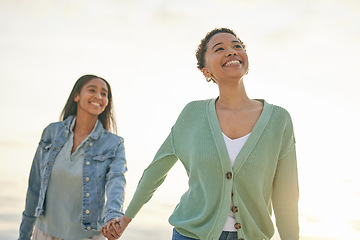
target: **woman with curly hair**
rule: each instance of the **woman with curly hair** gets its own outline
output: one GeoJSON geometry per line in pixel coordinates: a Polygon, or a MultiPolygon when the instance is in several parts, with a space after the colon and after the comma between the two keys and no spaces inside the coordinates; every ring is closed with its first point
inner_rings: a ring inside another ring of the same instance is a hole
{"type": "Polygon", "coordinates": [[[169,219],[170,224],[174,226],[172,240],[200,239],[205,240],[253,240],[270,239],[275,232],[271,217],[273,209],[275,214],[277,228],[282,240],[299,240],[298,211],[298,183],[294,133],[290,115],[285,109],[271,104],[264,100],[255,100],[248,97],[245,90],[243,79],[248,72],[249,64],[247,53],[243,43],[231,29],[221,28],[210,31],[201,42],[196,53],[199,68],[208,82],[215,82],[219,90],[219,96],[213,99],[190,102],[180,114],[169,135],[160,148],[151,164],[145,169],[135,193],[123,217],[115,225],[118,229],[104,229],[105,233],[117,238],[164,180],[171,167],[180,159],[188,175],[188,189],[183,195],[169,219]]]}

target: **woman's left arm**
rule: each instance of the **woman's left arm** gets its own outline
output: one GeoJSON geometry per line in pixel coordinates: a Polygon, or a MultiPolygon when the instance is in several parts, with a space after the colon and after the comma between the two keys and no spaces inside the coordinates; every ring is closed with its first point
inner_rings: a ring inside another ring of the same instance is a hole
{"type": "Polygon", "coordinates": [[[122,138],[118,145],[116,150],[114,159],[112,161],[109,166],[109,170],[106,176],[107,179],[106,184],[106,195],[107,199],[106,204],[106,212],[104,222],[106,223],[112,219],[121,217],[123,214],[123,209],[125,190],[126,183],[125,174],[127,170],[127,166],[125,157],[125,153],[124,142],[122,138]]]}
{"type": "Polygon", "coordinates": [[[279,159],[275,178],[273,184],[273,189],[272,200],[276,221],[277,228],[280,236],[282,240],[299,240],[298,206],[299,193],[298,180],[295,145],[293,148],[287,155],[280,159],[279,159]]]}
{"type": "Polygon", "coordinates": [[[282,139],[282,145],[279,158],[277,163],[277,167],[275,176],[273,183],[272,202],[276,220],[277,229],[282,240],[299,240],[298,208],[299,190],[296,151],[295,140],[292,123],[290,116],[287,113],[287,119],[282,139]]]}

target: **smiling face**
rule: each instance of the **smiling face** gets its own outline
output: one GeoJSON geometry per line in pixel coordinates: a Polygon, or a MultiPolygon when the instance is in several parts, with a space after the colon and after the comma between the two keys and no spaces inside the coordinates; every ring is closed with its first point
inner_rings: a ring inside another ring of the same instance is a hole
{"type": "Polygon", "coordinates": [[[235,79],[239,80],[247,73],[248,69],[248,58],[246,52],[237,37],[229,33],[216,33],[210,40],[207,45],[207,49],[205,53],[205,66],[202,71],[205,77],[211,77],[217,82],[218,82],[230,79],[235,79]]]}
{"type": "Polygon", "coordinates": [[[94,78],[82,86],[81,91],[75,95],[74,101],[77,102],[77,114],[83,114],[92,115],[98,117],[105,109],[109,102],[108,97],[108,89],[106,83],[102,80],[98,78],[94,78]]]}

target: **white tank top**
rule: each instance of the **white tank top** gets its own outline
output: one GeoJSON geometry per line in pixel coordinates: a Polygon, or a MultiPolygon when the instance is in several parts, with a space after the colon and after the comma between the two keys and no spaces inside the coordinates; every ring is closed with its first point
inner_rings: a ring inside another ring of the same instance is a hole
{"type": "MultiPolygon", "coordinates": [[[[248,134],[240,138],[236,139],[231,139],[228,137],[223,133],[224,140],[226,145],[229,156],[232,165],[233,167],[236,158],[239,153],[243,147],[248,138],[251,133],[248,134]]],[[[235,220],[235,216],[231,209],[233,205],[233,201],[231,199],[231,204],[229,207],[229,215],[226,221],[224,226],[223,231],[237,231],[234,226],[236,222],[235,220]]]]}

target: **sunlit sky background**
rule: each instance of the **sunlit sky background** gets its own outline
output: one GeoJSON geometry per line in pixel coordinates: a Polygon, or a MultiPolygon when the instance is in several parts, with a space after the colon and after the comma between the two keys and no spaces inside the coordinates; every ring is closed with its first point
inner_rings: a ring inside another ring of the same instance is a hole
{"type": "MultiPolygon", "coordinates": [[[[125,208],[129,202],[144,168],[151,162],[153,156],[167,135],[181,110],[189,101],[217,97],[218,92],[215,84],[207,83],[196,67],[195,50],[206,33],[216,27],[227,27],[233,29],[246,44],[250,62],[250,70],[245,79],[246,90],[251,98],[261,98],[286,108],[292,116],[296,133],[300,188],[300,209],[301,239],[360,240],[360,192],[359,161],[360,109],[358,95],[359,90],[360,22],[360,2],[356,0],[278,0],[274,1],[256,0],[184,0],[180,1],[168,0],[97,1],[87,0],[40,1],[0,0],[0,81],[1,85],[0,104],[1,116],[0,133],[0,239],[16,238],[25,196],[30,165],[43,128],[57,120],[74,83],[80,76],[89,73],[101,76],[111,82],[119,134],[124,137],[129,170],[127,175],[128,183],[125,208]]],[[[130,226],[123,239],[137,240],[146,235],[148,239],[171,239],[171,226],[166,222],[182,193],[186,190],[187,178],[182,166],[178,163],[153,198],[141,211],[130,226]]]]}

